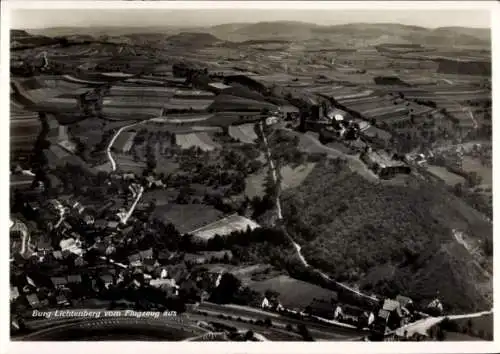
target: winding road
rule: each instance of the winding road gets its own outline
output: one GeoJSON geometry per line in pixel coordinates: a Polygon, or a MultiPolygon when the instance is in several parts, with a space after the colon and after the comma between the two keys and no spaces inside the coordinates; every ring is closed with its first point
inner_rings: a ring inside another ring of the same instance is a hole
{"type": "MultiPolygon", "coordinates": [[[[312,267],[307,261],[303,255],[301,251],[301,247],[288,233],[283,227],[283,230],[293,245],[296,251],[298,257],[303,265],[313,270],[327,280],[335,283],[337,286],[356,294],[361,297],[368,299],[372,301],[378,301],[378,299],[368,295],[364,294],[359,291],[344,284],[338,282],[333,279],[323,272],[317,269],[312,267]]],[[[259,125],[261,131],[266,150],[266,153],[268,160],[269,165],[274,182],[278,187],[278,191],[276,199],[276,205],[278,217],[278,220],[283,220],[282,210],[281,206],[280,197],[280,189],[279,182],[275,165],[272,159],[271,153],[267,137],[264,131],[262,121],[259,125]]],[[[336,150],[332,149],[334,152],[342,154],[336,150]]],[[[331,148],[325,147],[327,149],[331,148]]],[[[354,160],[357,161],[362,162],[358,160],[354,160]]]]}
{"type": "Polygon", "coordinates": [[[142,120],[141,122],[137,122],[121,127],[114,135],[109,143],[107,148],[106,151],[108,158],[111,164],[112,170],[113,172],[116,171],[116,163],[111,153],[111,149],[116,140],[121,133],[125,130],[132,127],[137,125],[143,123],[142,120]]]}
{"type": "Polygon", "coordinates": [[[430,328],[441,322],[446,318],[454,320],[479,317],[491,314],[493,314],[493,310],[489,310],[491,311],[486,311],[474,313],[457,315],[453,315],[434,317],[428,317],[406,325],[388,333],[387,335],[395,334],[399,336],[405,336],[405,332],[407,337],[409,337],[417,333],[425,335],[430,328]]]}

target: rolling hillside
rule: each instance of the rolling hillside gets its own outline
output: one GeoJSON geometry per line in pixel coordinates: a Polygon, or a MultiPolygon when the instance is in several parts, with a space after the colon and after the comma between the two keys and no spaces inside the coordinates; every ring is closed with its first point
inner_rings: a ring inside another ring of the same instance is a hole
{"type": "Polygon", "coordinates": [[[288,231],[303,247],[303,254],[311,264],[333,275],[337,280],[358,284],[365,290],[391,296],[404,293],[423,304],[427,303],[439,293],[445,306],[452,311],[485,310],[491,308],[491,277],[472,258],[465,248],[453,239],[452,229],[465,229],[478,238],[491,236],[491,225],[474,216],[468,209],[458,207],[458,203],[446,191],[415,178],[409,178],[407,186],[394,186],[368,182],[360,176],[337,164],[317,167],[298,188],[284,191],[282,202],[288,231]]]}

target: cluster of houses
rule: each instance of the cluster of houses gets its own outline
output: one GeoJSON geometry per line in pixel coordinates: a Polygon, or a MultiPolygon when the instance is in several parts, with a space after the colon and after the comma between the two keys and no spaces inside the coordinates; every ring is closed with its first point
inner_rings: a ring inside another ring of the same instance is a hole
{"type": "MultiPolygon", "coordinates": [[[[426,315],[426,314],[418,312],[412,299],[403,295],[399,295],[394,299],[385,299],[372,309],[371,311],[339,302],[335,292],[333,292],[332,299],[328,301],[324,299],[315,299],[305,308],[301,310],[285,308],[279,301],[279,296],[265,296],[262,301],[261,306],[264,309],[292,315],[308,316],[327,323],[335,323],[346,324],[355,327],[369,329],[373,337],[383,339],[387,334],[396,329],[404,326],[426,315]]],[[[434,299],[427,307],[428,311],[432,310],[434,314],[443,312],[443,307],[439,299],[434,299]]]]}

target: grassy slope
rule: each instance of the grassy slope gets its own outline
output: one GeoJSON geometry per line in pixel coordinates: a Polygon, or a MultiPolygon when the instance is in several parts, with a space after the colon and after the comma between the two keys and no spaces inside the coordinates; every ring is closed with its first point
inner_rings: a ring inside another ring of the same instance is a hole
{"type": "Polygon", "coordinates": [[[477,223],[456,207],[451,206],[453,200],[443,190],[410,178],[408,186],[395,186],[380,184],[372,184],[344,167],[331,165],[322,166],[318,165],[301,186],[283,193],[283,206],[289,232],[304,246],[303,251],[310,263],[330,273],[340,280],[361,284],[364,288],[387,294],[403,292],[425,303],[439,292],[447,306],[455,310],[490,309],[488,302],[481,291],[491,292],[491,282],[472,266],[469,254],[452,239],[451,228],[468,227],[474,232],[477,223]]]}

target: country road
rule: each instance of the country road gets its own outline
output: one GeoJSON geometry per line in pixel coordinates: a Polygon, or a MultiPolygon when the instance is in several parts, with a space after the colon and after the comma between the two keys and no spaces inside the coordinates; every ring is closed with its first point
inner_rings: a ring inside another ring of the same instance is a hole
{"type": "Polygon", "coordinates": [[[451,320],[455,320],[469,318],[479,317],[491,314],[493,314],[493,310],[489,310],[491,311],[486,311],[474,313],[457,315],[453,315],[434,317],[430,317],[423,319],[417,321],[406,325],[388,333],[388,335],[392,334],[396,334],[399,336],[405,336],[405,332],[407,336],[411,336],[416,333],[423,334],[425,335],[430,328],[441,322],[446,318],[448,318],[451,320]]]}
{"type": "Polygon", "coordinates": [[[107,147],[106,150],[107,155],[112,167],[112,172],[116,171],[116,163],[111,153],[111,149],[114,143],[120,134],[125,130],[137,125],[143,124],[147,122],[151,121],[155,119],[158,119],[158,117],[154,117],[156,118],[153,118],[137,122],[127,125],[126,125],[122,127],[115,133],[107,147]]]}
{"type": "Polygon", "coordinates": [[[141,123],[143,122],[135,122],[135,123],[124,126],[119,129],[118,130],[114,135],[109,143],[107,148],[106,151],[107,155],[112,167],[112,171],[116,171],[116,163],[111,153],[111,149],[114,143],[120,134],[125,130],[141,123]]]}

